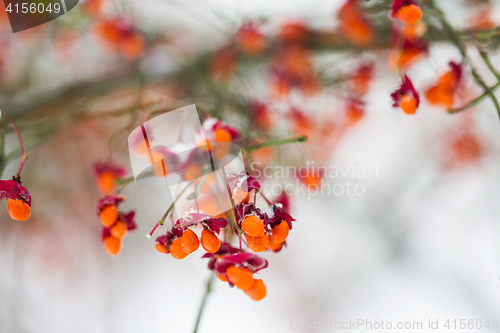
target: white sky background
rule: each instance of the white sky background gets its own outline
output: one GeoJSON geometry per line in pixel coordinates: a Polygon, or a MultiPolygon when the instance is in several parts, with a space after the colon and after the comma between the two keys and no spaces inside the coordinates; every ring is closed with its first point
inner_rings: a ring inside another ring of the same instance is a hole
{"type": "MultiPolygon", "coordinates": [[[[270,266],[260,274],[268,289],[268,296],[261,302],[253,302],[242,292],[216,280],[201,324],[200,333],[259,332],[306,332],[290,328],[290,321],[343,321],[367,319],[373,322],[422,321],[425,329],[429,320],[440,319],[440,331],[459,332],[464,330],[442,329],[445,319],[500,320],[500,172],[499,146],[500,125],[491,102],[485,101],[475,109],[473,118],[487,146],[487,151],[478,165],[449,171],[442,168],[442,147],[448,131],[459,123],[458,119],[423,103],[417,114],[410,117],[390,107],[389,93],[397,86],[397,79],[387,68],[384,59],[377,61],[376,79],[367,97],[367,116],[343,139],[330,160],[331,165],[346,167],[352,165],[377,166],[380,177],[358,180],[367,187],[364,196],[318,196],[310,198],[299,196],[293,197],[293,215],[297,220],[288,240],[289,247],[279,254],[265,253],[270,266]]],[[[209,272],[200,251],[180,262],[155,252],[151,241],[144,238],[155,220],[164,212],[164,197],[139,188],[126,190],[128,208],[138,208],[139,231],[127,235],[121,256],[109,259],[101,247],[96,230],[69,228],[94,218],[92,209],[85,218],[80,211],[49,232],[34,227],[28,235],[18,230],[0,245],[0,332],[101,333],[171,332],[178,333],[191,332],[209,272]],[[62,260],[68,265],[60,268],[62,260]]],[[[334,27],[333,15],[343,1],[262,1],[244,2],[228,1],[164,2],[155,0],[141,2],[139,14],[165,24],[193,29],[195,33],[206,32],[200,17],[215,24],[214,13],[222,13],[224,17],[235,18],[276,15],[302,18],[319,26],[334,27]],[[164,21],[156,4],[161,4],[168,16],[164,21]]],[[[433,49],[429,58],[407,72],[418,88],[430,84],[450,59],[459,60],[457,52],[443,45],[433,49]]],[[[454,23],[462,22],[463,9],[453,1],[439,1],[454,23]]],[[[489,83],[494,82],[475,52],[470,53],[489,83]]],[[[327,98],[316,102],[320,111],[329,102],[327,98]]],[[[12,223],[3,212],[1,223],[12,223]]],[[[500,69],[500,58],[496,56],[493,63],[500,69]]],[[[257,86],[253,93],[257,94],[263,89],[257,86]]]]}

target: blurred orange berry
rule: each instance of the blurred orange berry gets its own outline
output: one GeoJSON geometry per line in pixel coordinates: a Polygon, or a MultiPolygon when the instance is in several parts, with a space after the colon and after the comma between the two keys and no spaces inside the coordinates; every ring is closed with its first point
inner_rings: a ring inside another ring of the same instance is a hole
{"type": "Polygon", "coordinates": [[[115,187],[115,183],[116,179],[115,174],[114,172],[103,172],[99,177],[98,181],[98,185],[101,192],[101,193],[105,194],[109,194],[114,191],[115,187]]]}
{"type": "Polygon", "coordinates": [[[284,24],[281,29],[277,37],[284,42],[291,43],[301,43],[307,41],[310,33],[308,28],[304,24],[300,22],[289,22],[284,24]]]}
{"type": "Polygon", "coordinates": [[[466,164],[478,160],[484,150],[480,141],[476,135],[469,131],[467,131],[452,138],[450,145],[452,156],[453,161],[459,163],[466,164]]]}
{"type": "Polygon", "coordinates": [[[119,18],[112,18],[98,23],[97,28],[97,33],[102,40],[110,47],[114,50],[122,53],[126,58],[133,59],[137,58],[143,52],[144,44],[142,37],[136,32],[133,25],[125,19],[119,18]]]}
{"type": "Polygon", "coordinates": [[[345,111],[345,119],[347,124],[349,125],[353,125],[363,118],[365,115],[365,111],[362,103],[355,101],[349,100],[347,103],[345,111]]]}
{"type": "Polygon", "coordinates": [[[118,210],[116,205],[107,205],[101,210],[100,215],[100,220],[103,226],[107,227],[111,227],[117,221],[118,217],[118,210]]]}
{"type": "Polygon", "coordinates": [[[374,72],[373,64],[367,63],[368,64],[363,64],[357,68],[352,78],[353,88],[354,92],[359,96],[366,94],[369,88],[369,85],[373,78],[374,72]]]}
{"type": "Polygon", "coordinates": [[[104,0],[87,0],[82,4],[84,9],[88,14],[93,15],[99,14],[104,4],[104,0]]]}
{"type": "Polygon", "coordinates": [[[141,36],[135,34],[123,40],[121,44],[120,48],[124,56],[129,59],[135,59],[139,57],[142,53],[144,49],[144,42],[141,36]]]}
{"type": "Polygon", "coordinates": [[[401,100],[401,107],[403,111],[407,114],[413,114],[415,113],[418,106],[418,102],[417,101],[412,95],[408,94],[403,96],[401,100]]]}
{"type": "Polygon", "coordinates": [[[358,5],[358,1],[348,0],[339,11],[338,16],[340,21],[339,32],[351,43],[358,46],[365,46],[373,43],[375,36],[375,29],[371,23],[364,15],[358,5]]]}
{"type": "Polygon", "coordinates": [[[194,163],[190,165],[184,170],[183,171],[183,179],[187,181],[195,179],[201,176],[201,167],[195,163],[194,163]]]}
{"type": "Polygon", "coordinates": [[[413,41],[417,40],[423,37],[427,31],[427,26],[423,21],[419,21],[418,23],[405,25],[403,27],[403,33],[405,38],[412,41],[413,41]]]}
{"type": "Polygon", "coordinates": [[[228,81],[232,76],[235,70],[236,60],[236,53],[231,49],[227,48],[223,48],[214,54],[210,60],[209,65],[209,71],[211,75],[214,80],[223,83],[228,81]]]}
{"type": "Polygon", "coordinates": [[[125,223],[123,221],[119,220],[111,227],[110,232],[110,234],[114,237],[120,239],[124,237],[127,232],[127,227],[125,223]]]}
{"type": "Polygon", "coordinates": [[[110,236],[109,236],[104,239],[104,245],[107,252],[110,256],[114,256],[118,254],[120,252],[121,248],[121,240],[117,238],[110,236]]]}
{"type": "Polygon", "coordinates": [[[264,50],[266,46],[265,38],[260,32],[257,25],[252,23],[245,23],[240,29],[236,37],[238,45],[243,52],[249,55],[254,56],[261,54],[264,50]]]}
{"type": "Polygon", "coordinates": [[[410,4],[402,6],[398,9],[394,16],[397,19],[402,22],[406,24],[414,24],[420,21],[422,17],[422,11],[418,5],[414,4],[410,4]]]}
{"type": "Polygon", "coordinates": [[[462,74],[461,65],[450,62],[451,69],[439,77],[435,85],[430,87],[425,93],[426,99],[430,104],[439,105],[447,107],[452,107],[454,103],[454,99],[456,91],[459,87],[462,74]]]}

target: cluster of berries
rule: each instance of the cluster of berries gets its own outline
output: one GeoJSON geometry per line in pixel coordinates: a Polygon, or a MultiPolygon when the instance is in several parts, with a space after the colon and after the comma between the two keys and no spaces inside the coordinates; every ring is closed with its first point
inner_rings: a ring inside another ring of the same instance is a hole
{"type": "Polygon", "coordinates": [[[253,252],[261,252],[266,250],[277,252],[284,246],[294,220],[283,207],[280,203],[272,204],[266,209],[262,210],[256,207],[255,202],[249,202],[250,194],[256,194],[260,188],[258,181],[250,175],[231,174],[227,177],[231,181],[238,179],[245,179],[238,182],[239,186],[233,192],[233,200],[238,203],[234,208],[236,223],[232,224],[224,216],[226,212],[216,216],[193,210],[177,220],[169,231],[156,239],[156,248],[158,252],[169,254],[176,259],[183,259],[199,249],[200,242],[205,253],[204,258],[210,258],[209,269],[215,272],[221,280],[242,290],[254,300],[259,300],[265,297],[266,291],[264,282],[259,279],[254,279],[253,274],[267,267],[267,261],[250,252],[243,250],[242,243],[246,244],[249,250],[253,252]],[[228,242],[219,240],[218,234],[223,234],[224,240],[229,239],[234,235],[238,237],[240,246],[236,249],[228,242]],[[192,229],[201,229],[200,236],[192,229]]]}
{"type": "MultiPolygon", "coordinates": [[[[394,29],[392,57],[392,63],[394,67],[404,70],[410,66],[418,60],[419,56],[428,52],[428,47],[423,37],[427,29],[425,24],[422,20],[422,11],[415,0],[394,0],[390,16],[395,20],[394,29]]],[[[454,62],[449,62],[450,70],[440,76],[435,84],[426,90],[425,95],[428,102],[432,105],[444,106],[450,108],[454,105],[455,96],[461,85],[462,79],[462,65],[454,62]]],[[[399,107],[407,114],[414,114],[419,106],[420,102],[420,98],[411,81],[405,74],[403,74],[401,87],[391,94],[394,107],[399,107]]]]}
{"type": "Polygon", "coordinates": [[[116,255],[121,251],[122,240],[127,232],[137,228],[135,221],[135,211],[120,212],[117,207],[125,200],[125,196],[121,195],[116,195],[117,189],[116,182],[125,176],[126,172],[124,167],[118,165],[110,162],[100,162],[93,165],[93,173],[96,186],[104,197],[97,202],[96,214],[100,220],[102,225],[102,241],[107,252],[111,257],[116,255]]]}
{"type": "Polygon", "coordinates": [[[137,228],[136,224],[134,220],[135,215],[135,211],[119,212],[118,205],[125,200],[124,196],[109,195],[98,201],[96,212],[103,226],[102,231],[102,240],[107,253],[111,256],[115,256],[120,252],[122,240],[128,231],[133,230],[137,228]]]}

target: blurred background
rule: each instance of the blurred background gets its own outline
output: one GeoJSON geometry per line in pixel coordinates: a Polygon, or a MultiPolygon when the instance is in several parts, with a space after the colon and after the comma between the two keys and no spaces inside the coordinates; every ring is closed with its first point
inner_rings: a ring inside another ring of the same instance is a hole
{"type": "MultiPolygon", "coordinates": [[[[0,40],[0,99],[2,107],[17,123],[29,152],[22,179],[33,198],[32,217],[24,222],[11,220],[2,201],[0,212],[0,332],[192,332],[209,272],[200,252],[180,261],[155,251],[153,241],[145,237],[168,207],[168,196],[161,191],[143,189],[132,183],[122,192],[128,197],[122,207],[137,210],[138,231],[128,233],[119,256],[111,259],[103,249],[95,206],[100,195],[93,181],[91,164],[109,159],[130,168],[126,136],[149,116],[194,103],[199,111],[225,120],[242,132],[241,146],[306,133],[310,141],[256,151],[252,158],[263,165],[320,166],[344,168],[373,168],[378,171],[369,177],[324,175],[319,179],[299,179],[294,175],[261,179],[264,184],[293,184],[289,208],[296,221],[288,239],[288,247],[278,253],[263,253],[270,266],[258,275],[267,282],[267,298],[255,303],[238,290],[216,280],[198,332],[303,332],[312,330],[291,325],[325,320],[339,322],[362,319],[374,322],[422,322],[426,332],[429,320],[441,322],[439,331],[464,331],[442,326],[447,319],[500,320],[500,164],[499,117],[490,99],[455,115],[426,101],[423,92],[448,70],[449,61],[462,62],[462,57],[431,12],[436,5],[465,40],[473,64],[489,86],[497,82],[477,52],[476,45],[487,46],[492,64],[500,69],[495,39],[477,40],[474,31],[494,29],[500,8],[499,1],[422,1],[425,26],[419,36],[429,47],[410,65],[396,69],[391,61],[393,24],[387,15],[393,1],[293,0],[239,2],[231,0],[190,1],[164,0],[137,1],[86,0],[58,20],[12,35],[3,4],[0,40]],[[410,77],[422,100],[415,116],[393,107],[390,94],[400,86],[401,69],[410,77]],[[338,11],[353,2],[370,24],[360,36],[373,35],[370,41],[358,40],[338,11]],[[300,184],[344,184],[348,181],[363,187],[363,195],[299,192],[300,184]]],[[[14,132],[7,132],[7,165],[1,179],[10,179],[19,167],[20,153],[14,132]]],[[[453,105],[460,106],[482,93],[464,65],[464,77],[453,105]]]]}

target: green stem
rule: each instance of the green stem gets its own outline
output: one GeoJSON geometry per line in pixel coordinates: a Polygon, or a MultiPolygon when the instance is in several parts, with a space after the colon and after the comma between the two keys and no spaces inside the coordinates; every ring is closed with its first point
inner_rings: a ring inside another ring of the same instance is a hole
{"type": "Polygon", "coordinates": [[[492,64],[488,55],[485,51],[478,49],[479,52],[484,61],[492,73],[496,78],[500,83],[500,74],[497,70],[492,64]]]}
{"type": "Polygon", "coordinates": [[[300,136],[292,138],[278,140],[265,142],[263,143],[256,144],[245,147],[244,149],[247,153],[256,150],[266,147],[277,146],[290,143],[299,142],[306,142],[308,138],[304,135],[300,135],[300,136]]]}
{"type": "Polygon", "coordinates": [[[149,234],[145,234],[147,238],[151,238],[158,227],[164,225],[164,223],[166,219],[175,206],[175,204],[186,190],[188,188],[193,184],[194,180],[188,184],[174,200],[169,207],[165,213],[162,217],[159,222],[157,222],[149,234]]]}
{"type": "Polygon", "coordinates": [[[206,287],[198,313],[195,325],[194,332],[195,333],[199,332],[198,331],[199,325],[203,314],[208,297],[212,290],[212,285],[214,278],[215,274],[212,273],[207,283],[206,282],[206,287]]]}
{"type": "MultiPolygon", "coordinates": [[[[483,51],[478,48],[478,50],[480,54],[487,66],[494,75],[498,81],[499,83],[500,81],[500,74],[492,64],[487,53],[483,51]]],[[[497,98],[496,97],[491,89],[486,89],[489,93],[489,95],[493,102],[497,111],[497,113],[500,119],[500,105],[497,98]]]]}
{"type": "Polygon", "coordinates": [[[230,225],[231,229],[231,233],[233,233],[234,228],[236,228],[240,236],[243,232],[238,225],[236,216],[234,210],[235,204],[233,200],[231,190],[229,184],[227,180],[227,176],[223,166],[220,169],[223,175],[224,180],[226,188],[226,192],[231,204],[231,208],[230,210],[232,215],[233,221],[233,225],[231,225],[231,221],[229,220],[230,225]]]}
{"type": "MultiPolygon", "coordinates": [[[[451,114],[460,112],[468,109],[478,104],[488,97],[488,94],[485,92],[480,95],[466,104],[456,108],[451,108],[446,111],[451,114]]],[[[499,82],[489,88],[492,91],[494,91],[500,87],[500,80],[499,82]]]]}
{"type": "Polygon", "coordinates": [[[160,225],[163,225],[165,220],[174,207],[176,202],[178,201],[183,194],[194,182],[194,180],[192,180],[179,194],[172,203],[162,218],[159,222],[160,225]]]}

